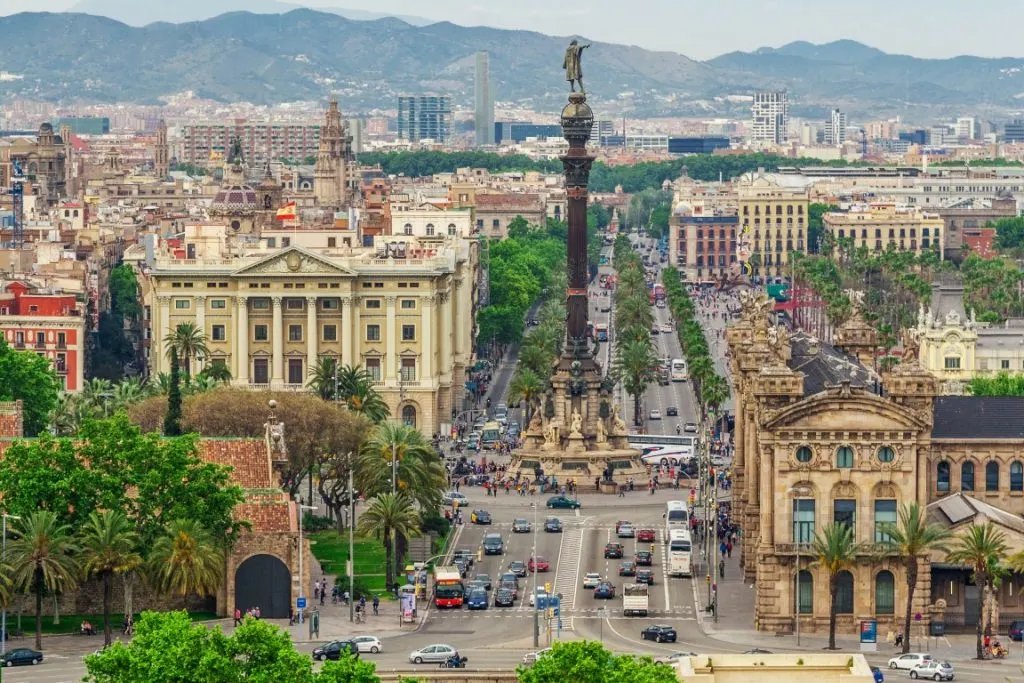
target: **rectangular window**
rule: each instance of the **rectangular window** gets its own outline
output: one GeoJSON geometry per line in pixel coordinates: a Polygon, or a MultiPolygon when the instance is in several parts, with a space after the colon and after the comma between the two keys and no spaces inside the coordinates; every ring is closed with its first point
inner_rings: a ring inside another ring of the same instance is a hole
{"type": "Polygon", "coordinates": [[[402,299],[400,305],[401,309],[406,310],[412,310],[416,308],[416,299],[402,299]]]}
{"type": "Polygon", "coordinates": [[[282,247],[289,247],[291,243],[291,239],[288,237],[282,237],[282,247]]]}
{"type": "Polygon", "coordinates": [[[381,299],[367,299],[365,302],[365,309],[381,309],[381,299]]]}
{"type": "Polygon", "coordinates": [[[328,248],[332,248],[336,247],[336,238],[334,237],[328,237],[327,240],[327,244],[328,248]]]}
{"type": "Polygon", "coordinates": [[[270,307],[270,303],[269,299],[263,298],[252,299],[252,308],[255,310],[268,310],[270,307]]]}
{"type": "Polygon", "coordinates": [[[875,530],[874,539],[876,543],[887,543],[890,537],[884,530],[890,524],[895,525],[897,522],[897,501],[893,500],[876,500],[874,504],[874,514],[875,530]]]}
{"type": "Polygon", "coordinates": [[[416,329],[415,325],[402,325],[402,341],[415,341],[416,337],[416,329]]]}
{"type": "Polygon", "coordinates": [[[268,326],[264,324],[258,324],[254,326],[254,332],[253,337],[254,341],[268,341],[269,336],[268,333],[268,326]]]}
{"type": "Polygon", "coordinates": [[[412,358],[403,358],[401,361],[401,372],[400,380],[403,382],[410,382],[416,380],[416,360],[412,358]]]}
{"type": "Polygon", "coordinates": [[[1001,365],[1001,369],[1008,370],[1010,367],[1010,361],[1007,359],[1005,359],[1000,361],[1001,365]]]}
{"type": "Polygon", "coordinates": [[[838,499],[834,501],[834,524],[843,524],[847,526],[855,532],[856,500],[848,499],[838,499]]]}
{"type": "Polygon", "coordinates": [[[303,310],[303,300],[295,298],[288,298],[286,306],[288,310],[303,310]]]}
{"type": "Polygon", "coordinates": [[[366,326],[366,341],[380,341],[380,326],[375,324],[371,324],[366,326]]]}
{"type": "Polygon", "coordinates": [[[276,238],[274,237],[268,237],[267,240],[267,244],[268,248],[276,248],[276,238]]]}
{"type": "Polygon", "coordinates": [[[323,325],[322,331],[323,331],[322,337],[323,341],[334,342],[332,341],[337,341],[337,326],[332,324],[330,325],[323,325]]]}
{"type": "Polygon", "coordinates": [[[288,335],[289,341],[294,342],[298,342],[302,341],[302,325],[296,324],[292,324],[288,326],[288,335]]]}
{"type": "Polygon", "coordinates": [[[339,306],[339,299],[321,299],[321,310],[338,310],[339,306]]]}
{"type": "Polygon", "coordinates": [[[815,499],[802,498],[793,500],[793,539],[794,543],[808,544],[812,542],[814,537],[815,515],[815,499]]]}
{"type": "Polygon", "coordinates": [[[253,383],[258,384],[269,384],[269,375],[268,358],[255,358],[253,361],[253,383]]]}
{"type": "Polygon", "coordinates": [[[944,357],[944,365],[945,369],[950,370],[956,370],[960,369],[960,357],[944,357]]]}
{"type": "Polygon", "coordinates": [[[226,309],[226,299],[212,299],[210,303],[210,308],[216,310],[221,310],[226,309]]]}
{"type": "Polygon", "coordinates": [[[381,367],[379,358],[367,358],[365,362],[365,367],[372,381],[381,381],[381,367]]]}
{"type": "Polygon", "coordinates": [[[180,310],[186,310],[191,308],[191,301],[188,299],[175,299],[175,309],[180,310]]]}
{"type": "Polygon", "coordinates": [[[226,338],[225,327],[224,325],[213,325],[211,329],[211,337],[213,341],[225,341],[226,338]]]}
{"type": "Polygon", "coordinates": [[[292,358],[288,360],[288,383],[294,385],[299,385],[304,384],[303,361],[301,358],[292,358]]]}

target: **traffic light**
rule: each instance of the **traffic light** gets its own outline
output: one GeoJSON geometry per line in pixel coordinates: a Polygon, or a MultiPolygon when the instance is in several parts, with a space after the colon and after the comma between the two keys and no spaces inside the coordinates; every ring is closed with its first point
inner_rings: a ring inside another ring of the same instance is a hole
{"type": "Polygon", "coordinates": [[[553,607],[549,607],[547,610],[547,618],[552,619],[550,618],[554,618],[555,614],[554,613],[555,611],[553,607]]]}

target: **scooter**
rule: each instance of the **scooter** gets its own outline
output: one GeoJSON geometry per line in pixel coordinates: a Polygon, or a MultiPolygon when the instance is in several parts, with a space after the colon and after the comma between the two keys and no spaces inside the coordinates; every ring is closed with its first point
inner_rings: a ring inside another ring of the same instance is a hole
{"type": "Polygon", "coordinates": [[[462,657],[456,656],[449,659],[439,665],[439,668],[445,669],[460,668],[465,668],[468,661],[468,657],[462,657]]]}

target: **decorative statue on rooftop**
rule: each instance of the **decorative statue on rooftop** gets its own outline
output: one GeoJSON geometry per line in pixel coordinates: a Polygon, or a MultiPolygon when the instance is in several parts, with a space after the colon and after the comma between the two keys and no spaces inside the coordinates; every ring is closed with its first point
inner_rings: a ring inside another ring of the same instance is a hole
{"type": "Polygon", "coordinates": [[[579,45],[577,40],[573,39],[566,50],[562,68],[566,70],[566,80],[570,83],[571,91],[575,92],[575,83],[578,82],[580,86],[580,93],[585,94],[582,78],[581,57],[582,51],[590,46],[590,44],[579,45]]]}

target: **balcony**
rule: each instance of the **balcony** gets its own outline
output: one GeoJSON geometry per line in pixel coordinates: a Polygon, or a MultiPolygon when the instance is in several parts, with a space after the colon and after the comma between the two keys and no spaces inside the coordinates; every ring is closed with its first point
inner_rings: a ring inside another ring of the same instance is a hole
{"type": "Polygon", "coordinates": [[[14,347],[17,349],[25,349],[26,347],[25,341],[22,339],[16,339],[14,343],[14,347]]]}
{"type": "Polygon", "coordinates": [[[66,363],[64,362],[57,361],[54,365],[56,372],[60,374],[65,374],[68,372],[66,363]]]}
{"type": "Polygon", "coordinates": [[[41,350],[45,350],[46,346],[46,345],[45,341],[39,341],[37,340],[34,345],[34,348],[41,350]]]}
{"type": "Polygon", "coordinates": [[[59,350],[65,350],[67,347],[66,340],[57,339],[59,340],[56,343],[56,348],[59,350]]]}

